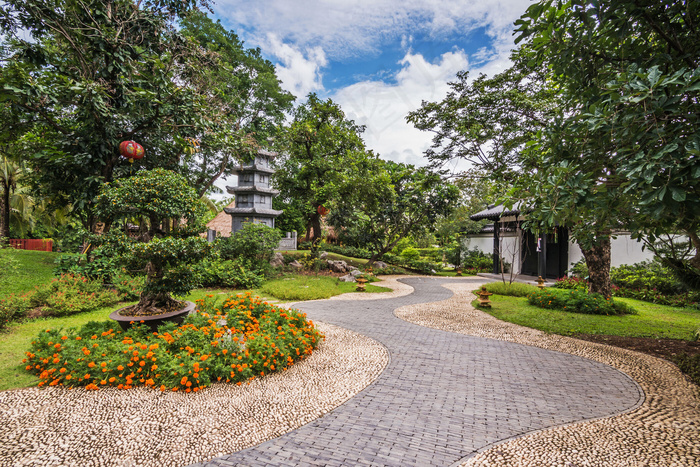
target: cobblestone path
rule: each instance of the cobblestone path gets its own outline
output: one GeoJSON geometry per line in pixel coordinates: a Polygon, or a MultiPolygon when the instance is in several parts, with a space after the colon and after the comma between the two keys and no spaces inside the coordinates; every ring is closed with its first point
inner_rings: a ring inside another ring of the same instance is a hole
{"type": "Polygon", "coordinates": [[[292,432],[254,447],[196,465],[223,466],[294,466],[311,465],[334,466],[374,465],[379,466],[451,466],[489,444],[536,430],[581,420],[603,417],[632,409],[640,404],[644,396],[639,386],[624,374],[608,366],[575,356],[502,341],[468,336],[418,326],[396,318],[392,310],[405,305],[441,301],[450,297],[453,293],[439,285],[455,279],[433,278],[410,278],[402,281],[416,288],[414,293],[393,299],[362,301],[321,301],[302,303],[295,307],[307,312],[310,318],[348,328],[381,342],[390,351],[391,361],[379,378],[362,392],[328,414],[292,432]]]}

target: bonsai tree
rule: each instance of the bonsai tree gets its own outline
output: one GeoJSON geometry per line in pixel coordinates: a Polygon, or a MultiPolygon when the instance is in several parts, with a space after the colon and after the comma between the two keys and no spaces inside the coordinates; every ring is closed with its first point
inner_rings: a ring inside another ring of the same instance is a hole
{"type": "Polygon", "coordinates": [[[162,169],[141,171],[132,177],[105,184],[96,199],[99,212],[111,232],[109,236],[127,250],[126,259],[130,264],[146,271],[147,280],[139,302],[131,314],[135,316],[152,315],[177,309],[181,304],[170,295],[184,296],[197,285],[190,266],[208,253],[209,244],[198,235],[204,231],[203,216],[206,209],[194,190],[181,175],[162,169]],[[116,233],[115,223],[121,221],[125,227],[128,220],[139,222],[141,232],[136,242],[130,242],[125,233],[116,233]]]}

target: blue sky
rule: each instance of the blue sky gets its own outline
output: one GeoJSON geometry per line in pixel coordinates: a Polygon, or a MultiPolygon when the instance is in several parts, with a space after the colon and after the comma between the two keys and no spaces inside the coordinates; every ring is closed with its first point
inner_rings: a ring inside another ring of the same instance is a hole
{"type": "Polygon", "coordinates": [[[266,58],[275,63],[283,87],[297,96],[297,104],[311,91],[324,98],[330,97],[342,107],[348,117],[367,127],[364,137],[366,145],[387,159],[424,166],[423,152],[430,146],[431,135],[417,130],[404,121],[406,114],[420,106],[421,102],[442,100],[448,90],[447,82],[454,80],[457,71],[468,70],[473,77],[481,73],[491,75],[507,68],[509,52],[513,45],[513,22],[531,5],[531,0],[441,0],[360,0],[352,2],[341,0],[256,0],[217,0],[213,7],[214,17],[220,19],[226,28],[234,30],[248,47],[259,47],[266,58]]]}

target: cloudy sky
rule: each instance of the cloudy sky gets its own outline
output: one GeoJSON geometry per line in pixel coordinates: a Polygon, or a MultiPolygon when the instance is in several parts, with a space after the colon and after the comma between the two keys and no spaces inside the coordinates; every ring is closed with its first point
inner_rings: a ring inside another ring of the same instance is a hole
{"type": "Polygon", "coordinates": [[[386,159],[424,165],[423,151],[429,147],[431,136],[404,122],[406,114],[420,106],[421,102],[442,100],[448,90],[447,84],[461,70],[469,70],[472,77],[482,73],[491,75],[507,68],[509,51],[513,46],[513,23],[528,7],[532,0],[294,0],[216,0],[214,15],[227,28],[235,31],[248,47],[260,47],[264,56],[275,64],[283,87],[297,96],[297,103],[304,101],[308,92],[315,92],[322,98],[330,97],[342,107],[348,117],[367,127],[364,137],[366,144],[386,159]]]}

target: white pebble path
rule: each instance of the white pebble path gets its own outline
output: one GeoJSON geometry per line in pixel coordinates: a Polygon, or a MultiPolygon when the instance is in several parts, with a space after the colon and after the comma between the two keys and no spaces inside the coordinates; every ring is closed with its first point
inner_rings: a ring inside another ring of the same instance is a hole
{"type": "Polygon", "coordinates": [[[449,299],[441,302],[400,308],[395,313],[397,317],[419,325],[474,336],[503,340],[576,355],[609,365],[623,372],[635,380],[645,392],[645,399],[641,406],[630,412],[609,418],[570,424],[536,432],[488,447],[458,465],[465,467],[486,466],[507,466],[520,467],[547,466],[576,467],[590,466],[611,467],[700,467],[700,390],[671,363],[648,355],[620,348],[542,332],[499,320],[470,305],[476,297],[471,292],[477,288],[474,283],[466,284],[452,283],[444,285],[456,294],[449,299]]]}

